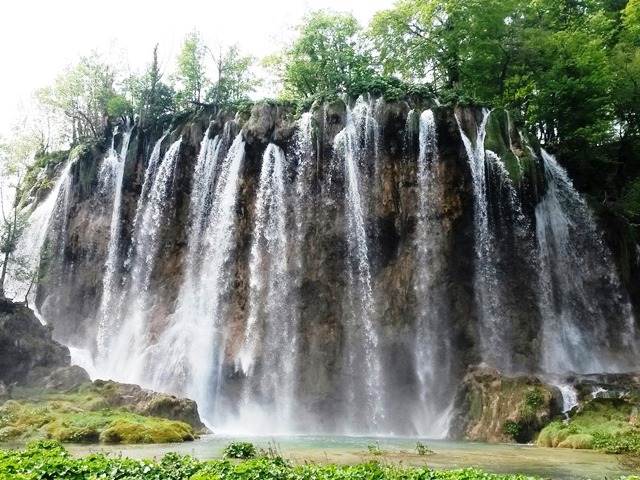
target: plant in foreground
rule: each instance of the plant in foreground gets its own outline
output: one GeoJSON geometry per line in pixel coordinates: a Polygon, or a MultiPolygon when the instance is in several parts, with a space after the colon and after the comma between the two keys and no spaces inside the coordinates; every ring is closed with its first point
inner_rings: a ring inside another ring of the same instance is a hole
{"type": "Polygon", "coordinates": [[[250,459],[256,457],[256,448],[252,443],[248,442],[232,442],[225,446],[222,451],[224,458],[250,459]]]}

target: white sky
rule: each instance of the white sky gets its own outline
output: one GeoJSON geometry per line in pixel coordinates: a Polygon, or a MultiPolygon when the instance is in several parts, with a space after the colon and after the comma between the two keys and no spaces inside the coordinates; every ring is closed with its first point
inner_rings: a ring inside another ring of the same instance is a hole
{"type": "Polygon", "coordinates": [[[348,2],[344,0],[206,0],[202,2],[187,1],[147,0],[20,0],[8,1],[4,0],[0,12],[0,134],[8,135],[20,99],[28,99],[34,89],[51,84],[56,75],[67,65],[76,62],[80,56],[96,49],[133,70],[141,68],[150,61],[154,45],[159,44],[160,59],[172,67],[185,35],[194,28],[198,29],[205,41],[213,48],[218,42],[225,46],[238,43],[243,53],[261,57],[278,51],[282,41],[286,39],[291,25],[297,24],[306,12],[322,8],[331,8],[337,11],[351,11],[365,27],[375,11],[392,7],[394,0],[361,0],[348,2]]]}

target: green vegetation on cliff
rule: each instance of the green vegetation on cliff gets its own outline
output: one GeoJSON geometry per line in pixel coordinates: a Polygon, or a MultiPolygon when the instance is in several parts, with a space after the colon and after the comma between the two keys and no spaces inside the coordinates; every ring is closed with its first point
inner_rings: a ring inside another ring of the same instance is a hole
{"type": "Polygon", "coordinates": [[[597,449],[609,453],[640,452],[640,427],[635,423],[634,405],[624,400],[618,399],[595,399],[586,403],[582,410],[572,416],[569,423],[555,421],[546,426],[541,432],[537,441],[538,445],[548,447],[590,449],[597,449]]]}

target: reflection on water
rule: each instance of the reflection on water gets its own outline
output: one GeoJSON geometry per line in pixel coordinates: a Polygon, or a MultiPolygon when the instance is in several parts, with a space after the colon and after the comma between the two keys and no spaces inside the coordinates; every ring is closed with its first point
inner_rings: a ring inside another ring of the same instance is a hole
{"type": "Polygon", "coordinates": [[[557,479],[596,478],[615,477],[628,473],[620,469],[615,456],[584,450],[554,449],[522,445],[503,445],[435,440],[421,440],[437,453],[423,457],[415,453],[416,439],[324,436],[243,437],[226,435],[207,435],[196,441],[180,444],[154,445],[121,445],[117,446],[97,445],[68,445],[68,450],[76,455],[85,455],[98,452],[107,452],[132,458],[160,459],[167,451],[191,455],[202,460],[222,458],[222,448],[232,441],[250,441],[260,449],[276,448],[285,457],[297,463],[312,462],[323,464],[354,464],[371,459],[367,445],[378,445],[384,454],[375,458],[382,462],[412,466],[448,469],[467,467],[478,467],[490,472],[506,474],[522,473],[557,479]]]}

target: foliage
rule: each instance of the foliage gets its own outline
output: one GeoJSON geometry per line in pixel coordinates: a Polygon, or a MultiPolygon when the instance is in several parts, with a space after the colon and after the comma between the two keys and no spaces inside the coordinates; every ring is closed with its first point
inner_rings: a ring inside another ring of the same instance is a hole
{"type": "Polygon", "coordinates": [[[204,61],[206,52],[206,47],[198,31],[194,30],[186,36],[177,59],[177,72],[175,77],[180,87],[175,96],[175,102],[178,109],[185,110],[192,108],[191,103],[193,102],[200,103],[210,84],[210,80],[206,77],[206,69],[204,61]]]}
{"type": "Polygon", "coordinates": [[[250,93],[254,90],[258,83],[251,71],[251,68],[254,62],[254,58],[250,56],[243,56],[240,52],[238,45],[233,45],[224,50],[221,47],[217,56],[212,54],[215,64],[217,72],[217,79],[207,93],[206,100],[217,105],[229,105],[247,100],[250,93]]]}
{"type": "Polygon", "coordinates": [[[111,117],[124,117],[131,114],[132,110],[132,105],[127,99],[120,95],[116,95],[109,100],[107,104],[107,114],[111,117]]]}
{"type": "Polygon", "coordinates": [[[98,52],[94,51],[88,56],[82,56],[77,64],[67,67],[65,71],[57,77],[53,86],[40,89],[36,95],[39,101],[63,113],[71,123],[72,133],[72,140],[74,144],[79,138],[88,137],[98,139],[102,138],[109,102],[116,96],[115,83],[117,72],[114,66],[107,62],[98,52]]]}
{"type": "Polygon", "coordinates": [[[487,473],[477,469],[469,468],[446,471],[432,470],[428,468],[405,468],[381,464],[374,461],[352,466],[321,466],[314,464],[294,466],[278,458],[273,459],[265,457],[235,463],[225,460],[199,461],[191,457],[168,453],[160,461],[138,460],[95,454],[80,458],[72,457],[58,442],[41,441],[29,445],[23,450],[0,450],[0,480],[29,480],[51,478],[63,478],[69,480],[78,480],[104,478],[142,480],[177,480],[181,479],[208,480],[213,478],[236,479],[271,479],[310,480],[369,479],[424,480],[428,479],[459,480],[523,480],[533,478],[522,475],[503,475],[487,473]]]}
{"type": "Polygon", "coordinates": [[[520,414],[523,419],[528,421],[534,418],[539,408],[544,405],[545,398],[543,392],[539,389],[534,387],[530,387],[527,391],[521,405],[520,414]]]}
{"type": "Polygon", "coordinates": [[[375,444],[366,445],[370,455],[375,456],[379,456],[383,454],[383,452],[378,442],[375,444]]]}
{"type": "Polygon", "coordinates": [[[162,75],[158,59],[158,47],[157,44],[154,48],[151,62],[144,73],[139,75],[132,75],[126,80],[125,84],[133,102],[133,110],[138,116],[138,123],[141,128],[154,127],[158,126],[162,128],[168,123],[174,110],[174,97],[175,93],[172,88],[162,81],[162,75]]]}
{"type": "Polygon", "coordinates": [[[503,431],[508,435],[515,439],[515,438],[519,436],[521,432],[521,427],[519,423],[510,419],[506,419],[503,424],[503,431]]]}
{"type": "Polygon", "coordinates": [[[237,442],[232,442],[225,446],[222,451],[224,458],[232,458],[247,459],[255,457],[256,453],[256,448],[252,443],[248,442],[237,442]]]}
{"type": "Polygon", "coordinates": [[[276,71],[283,84],[285,93],[294,97],[311,97],[323,94],[338,94],[347,92],[351,86],[364,82],[373,76],[371,55],[363,37],[362,29],[353,15],[336,13],[328,10],[318,10],[307,15],[298,29],[298,37],[290,47],[280,54],[267,59],[266,65],[276,71]]]}
{"type": "Polygon", "coordinates": [[[428,455],[436,453],[431,449],[430,449],[428,445],[421,442],[417,442],[416,445],[416,450],[417,454],[422,455],[428,455]]]}

